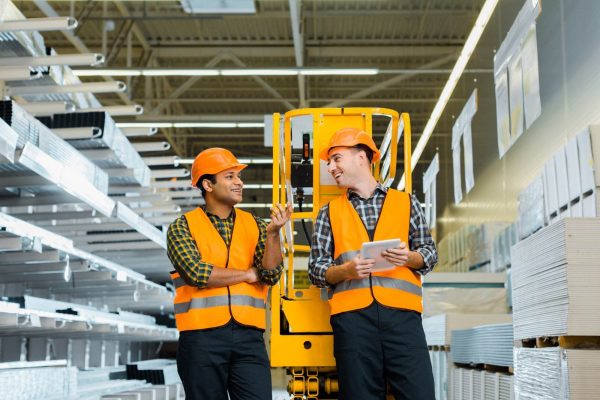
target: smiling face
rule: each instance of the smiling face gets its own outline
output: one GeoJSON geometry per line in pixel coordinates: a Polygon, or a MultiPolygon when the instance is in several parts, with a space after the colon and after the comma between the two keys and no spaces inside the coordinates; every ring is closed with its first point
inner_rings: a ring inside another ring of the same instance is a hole
{"type": "Polygon", "coordinates": [[[330,150],[329,154],[328,171],[335,180],[338,186],[353,189],[355,189],[358,182],[370,175],[370,163],[364,151],[359,150],[351,147],[335,147],[330,150]]]}
{"type": "Polygon", "coordinates": [[[243,193],[243,182],[241,178],[241,171],[237,168],[231,168],[215,174],[216,182],[214,184],[205,179],[202,183],[208,195],[216,202],[233,206],[241,202],[243,193]]]}

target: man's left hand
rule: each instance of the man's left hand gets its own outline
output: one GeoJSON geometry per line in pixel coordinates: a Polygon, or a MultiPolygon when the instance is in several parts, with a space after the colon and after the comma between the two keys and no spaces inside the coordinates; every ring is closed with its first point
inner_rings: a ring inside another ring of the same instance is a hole
{"type": "Polygon", "coordinates": [[[400,246],[395,248],[391,248],[386,250],[382,252],[382,257],[392,264],[397,266],[406,265],[408,261],[409,255],[409,250],[405,242],[401,242],[400,246]]]}
{"type": "Polygon", "coordinates": [[[278,204],[271,208],[271,222],[267,226],[267,234],[274,234],[278,233],[282,226],[290,219],[292,212],[292,206],[288,203],[285,207],[280,204],[278,204]]]}

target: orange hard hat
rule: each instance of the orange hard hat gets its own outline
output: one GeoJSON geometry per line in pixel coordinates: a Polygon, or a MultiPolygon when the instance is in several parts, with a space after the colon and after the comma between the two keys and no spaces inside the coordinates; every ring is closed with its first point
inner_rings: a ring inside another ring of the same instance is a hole
{"type": "Polygon", "coordinates": [[[373,162],[379,161],[380,157],[380,153],[371,136],[365,131],[355,128],[343,128],[333,134],[327,147],[322,150],[320,154],[320,159],[327,161],[329,160],[329,153],[332,148],[337,147],[353,147],[357,145],[362,144],[366,146],[373,151],[373,162]]]}
{"type": "Polygon", "coordinates": [[[239,162],[236,157],[229,150],[221,148],[208,148],[197,155],[192,165],[191,174],[192,186],[196,186],[200,177],[206,174],[216,174],[220,172],[232,168],[236,168],[239,172],[248,166],[239,162]]]}

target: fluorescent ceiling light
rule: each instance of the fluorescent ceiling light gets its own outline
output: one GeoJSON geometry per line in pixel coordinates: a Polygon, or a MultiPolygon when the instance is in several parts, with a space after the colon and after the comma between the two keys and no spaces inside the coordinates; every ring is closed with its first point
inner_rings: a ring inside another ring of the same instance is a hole
{"type": "Polygon", "coordinates": [[[220,71],[215,69],[168,69],[163,68],[159,69],[145,69],[139,71],[141,75],[146,76],[218,76],[220,73],[220,71]]]}
{"type": "Polygon", "coordinates": [[[231,122],[119,122],[121,123],[116,123],[117,127],[122,128],[264,128],[264,123],[252,122],[245,122],[241,123],[231,122]]]}
{"type": "Polygon", "coordinates": [[[167,122],[120,122],[115,124],[117,125],[116,126],[120,128],[171,128],[173,125],[173,123],[167,122]]]}
{"type": "Polygon", "coordinates": [[[298,75],[298,71],[294,69],[229,69],[225,70],[221,70],[221,75],[226,76],[293,76],[298,75]]]}
{"type": "Polygon", "coordinates": [[[175,128],[234,128],[238,125],[234,122],[177,122],[171,124],[175,128]]]}
{"type": "Polygon", "coordinates": [[[238,123],[237,126],[239,128],[264,128],[265,124],[263,123],[253,122],[249,122],[251,123],[238,123]]]}
{"type": "Polygon", "coordinates": [[[375,68],[369,68],[371,69],[364,68],[366,69],[300,69],[299,71],[300,75],[375,75],[379,73],[379,69],[375,68]]]}
{"type": "Polygon", "coordinates": [[[375,75],[386,71],[381,71],[376,68],[300,68],[235,68],[231,69],[173,68],[132,68],[110,69],[97,68],[81,69],[74,69],[73,72],[76,76],[220,76],[274,76],[321,75],[375,75]]]}
{"type": "Polygon", "coordinates": [[[129,69],[85,69],[75,70],[75,69],[71,71],[77,76],[129,76],[133,77],[137,76],[141,76],[142,74],[141,70],[129,69]]]}
{"type": "Polygon", "coordinates": [[[249,158],[251,159],[245,158],[239,158],[238,161],[243,164],[272,164],[273,160],[270,158],[258,159],[260,158],[249,158]]]}
{"type": "MultiPolygon", "coordinates": [[[[273,160],[269,158],[238,158],[238,162],[239,162],[243,164],[272,164],[273,160]]],[[[192,159],[180,159],[178,164],[192,164],[194,160],[192,159]]]]}
{"type": "MultiPolygon", "coordinates": [[[[476,21],[468,37],[457,61],[443,89],[419,140],[412,154],[411,163],[411,170],[414,169],[422,154],[444,109],[450,98],[484,30],[488,23],[499,0],[486,0],[476,21]]],[[[404,174],[397,188],[401,190],[405,188],[405,176],[404,174]]]]}
{"type": "Polygon", "coordinates": [[[271,184],[244,184],[243,187],[245,189],[272,189],[273,185],[271,184]]]}

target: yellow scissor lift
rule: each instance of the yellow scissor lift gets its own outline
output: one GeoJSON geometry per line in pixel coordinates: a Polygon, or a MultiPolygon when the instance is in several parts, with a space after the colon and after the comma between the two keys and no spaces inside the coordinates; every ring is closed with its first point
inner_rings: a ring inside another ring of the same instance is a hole
{"type": "Polygon", "coordinates": [[[287,267],[280,283],[272,288],[270,299],[270,355],[272,367],[285,367],[292,378],[287,387],[294,400],[307,399],[336,399],[338,390],[333,351],[333,339],[327,295],[324,291],[314,286],[304,289],[294,288],[295,257],[302,253],[306,259],[310,250],[309,245],[294,244],[293,232],[295,222],[302,220],[314,221],[320,208],[334,198],[343,193],[328,176],[325,163],[317,158],[320,151],[327,146],[333,133],[342,128],[355,127],[372,134],[374,120],[388,121],[382,142],[378,143],[381,153],[381,161],[374,166],[374,176],[386,186],[391,185],[396,175],[397,148],[400,137],[404,137],[405,190],[411,193],[411,135],[409,115],[405,113],[400,115],[394,110],[382,108],[309,108],[289,111],[282,116],[278,113],[273,115],[273,203],[286,203],[293,194],[292,181],[292,120],[298,117],[310,120],[309,133],[312,139],[312,163],[308,162],[309,154],[307,147],[310,143],[304,143],[304,171],[312,172],[312,205],[305,211],[297,212],[295,207],[290,223],[285,227],[283,243],[287,267]]]}

